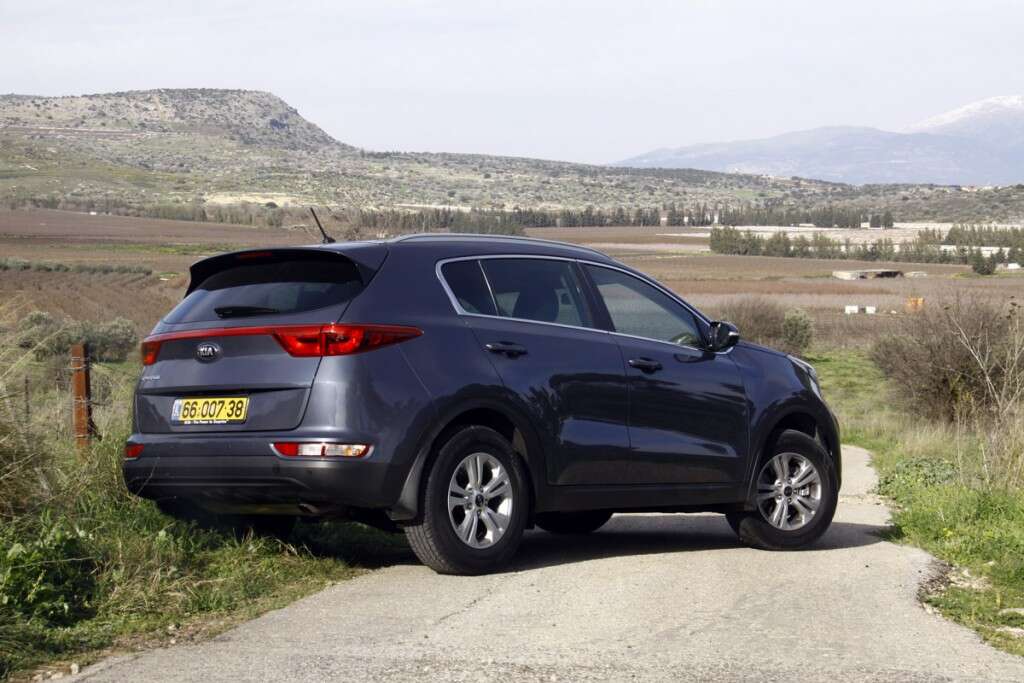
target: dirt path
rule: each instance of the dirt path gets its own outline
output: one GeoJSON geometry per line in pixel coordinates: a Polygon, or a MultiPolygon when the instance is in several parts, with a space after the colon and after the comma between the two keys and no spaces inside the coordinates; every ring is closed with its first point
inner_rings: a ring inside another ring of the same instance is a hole
{"type": "Polygon", "coordinates": [[[513,572],[476,578],[442,577],[418,565],[394,566],[337,586],[241,626],[209,642],[112,659],[83,671],[81,681],[349,680],[353,681],[624,680],[884,680],[889,681],[1024,680],[1024,660],[992,649],[970,631],[925,612],[915,599],[919,585],[930,573],[933,559],[922,551],[881,541],[876,534],[885,526],[889,511],[869,494],[875,480],[865,450],[846,447],[843,496],[835,524],[815,550],[798,553],[767,553],[740,547],[721,516],[619,515],[601,531],[584,539],[529,533],[513,572]]]}

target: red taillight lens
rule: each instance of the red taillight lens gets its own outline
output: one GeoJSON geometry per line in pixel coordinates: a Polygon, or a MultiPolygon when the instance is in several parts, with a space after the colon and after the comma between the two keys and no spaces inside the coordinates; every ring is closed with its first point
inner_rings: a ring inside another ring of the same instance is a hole
{"type": "Polygon", "coordinates": [[[371,350],[417,337],[423,334],[421,330],[411,327],[384,325],[339,325],[335,324],[316,328],[282,328],[274,331],[274,336],[286,351],[295,357],[347,355],[371,350]]]}
{"type": "Polygon", "coordinates": [[[143,444],[126,443],[124,450],[124,457],[127,459],[133,459],[140,456],[144,448],[143,444]]]}
{"type": "Polygon", "coordinates": [[[275,331],[271,329],[271,333],[282,347],[292,356],[301,357],[310,357],[322,355],[322,339],[320,326],[310,328],[289,328],[275,331]]]}
{"type": "Polygon", "coordinates": [[[423,334],[420,329],[406,326],[361,324],[330,324],[312,326],[302,325],[218,328],[165,333],[151,336],[142,343],[143,365],[151,365],[156,362],[162,342],[192,339],[209,339],[220,337],[272,335],[290,355],[297,357],[309,357],[343,355],[363,352],[415,338],[423,334]]]}
{"type": "Polygon", "coordinates": [[[141,355],[143,365],[147,366],[155,363],[160,350],[161,342],[147,340],[142,342],[141,347],[141,355]]]}

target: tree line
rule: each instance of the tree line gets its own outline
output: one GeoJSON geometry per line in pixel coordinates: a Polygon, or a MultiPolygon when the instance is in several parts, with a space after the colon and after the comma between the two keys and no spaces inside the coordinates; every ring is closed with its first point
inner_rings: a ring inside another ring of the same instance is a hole
{"type": "MultiPolygon", "coordinates": [[[[450,230],[486,232],[501,231],[517,233],[523,228],[616,226],[641,227],[665,225],[672,227],[705,227],[715,225],[764,225],[860,228],[866,219],[872,227],[892,227],[894,220],[891,213],[863,213],[858,210],[828,206],[813,208],[787,206],[711,204],[704,202],[687,205],[672,203],[646,207],[520,208],[504,209],[414,208],[360,209],[336,207],[334,211],[351,216],[356,211],[359,224],[367,228],[400,232],[450,230]]],[[[45,208],[116,215],[274,227],[303,222],[308,219],[307,208],[293,206],[281,207],[274,203],[243,202],[227,205],[190,202],[138,204],[110,197],[88,199],[52,195],[30,198],[10,198],[5,202],[8,208],[45,208]]]]}
{"type": "Polygon", "coordinates": [[[935,263],[971,264],[978,271],[982,261],[989,262],[994,271],[995,263],[1020,262],[1024,253],[1024,245],[950,243],[949,234],[962,235],[953,228],[946,234],[933,230],[922,231],[913,240],[899,244],[885,238],[870,242],[855,242],[849,238],[838,240],[821,233],[815,233],[809,237],[802,235],[791,237],[783,231],[767,236],[760,235],[748,230],[741,230],[731,227],[716,227],[710,231],[710,247],[713,252],[722,254],[775,256],[780,257],[935,263]],[[986,257],[981,250],[982,246],[1006,246],[986,257]],[[953,245],[956,249],[942,249],[943,245],[953,245]]]}
{"type": "Polygon", "coordinates": [[[726,206],[720,210],[717,223],[721,225],[734,226],[746,225],[755,226],[792,226],[807,225],[823,228],[837,228],[860,229],[866,220],[872,228],[894,228],[895,219],[890,211],[865,213],[857,209],[836,207],[829,205],[815,208],[774,205],[764,205],[746,204],[736,207],[726,206]]]}

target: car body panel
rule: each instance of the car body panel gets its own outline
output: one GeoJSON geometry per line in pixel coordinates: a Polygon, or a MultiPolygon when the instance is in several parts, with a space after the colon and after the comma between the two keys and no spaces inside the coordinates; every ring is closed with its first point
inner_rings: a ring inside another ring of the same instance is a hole
{"type": "MultiPolygon", "coordinates": [[[[632,466],[623,471],[620,483],[654,484],[736,484],[745,478],[749,446],[746,392],[739,372],[729,354],[718,354],[667,343],[614,334],[625,359],[644,358],[657,362],[661,367],[653,372],[626,366],[629,388],[629,429],[632,466]]],[[[609,481],[616,474],[608,472],[609,481]]]]}

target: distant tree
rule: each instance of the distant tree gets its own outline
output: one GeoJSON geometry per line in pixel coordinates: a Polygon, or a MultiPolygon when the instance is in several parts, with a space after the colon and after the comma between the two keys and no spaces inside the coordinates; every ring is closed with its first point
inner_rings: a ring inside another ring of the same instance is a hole
{"type": "Polygon", "coordinates": [[[882,228],[894,228],[894,220],[893,216],[891,212],[887,210],[884,214],[882,218],[882,228]]]}
{"type": "Polygon", "coordinates": [[[969,260],[972,269],[976,274],[986,276],[994,274],[996,269],[996,262],[990,258],[986,258],[982,253],[980,249],[972,250],[969,260]]]}

